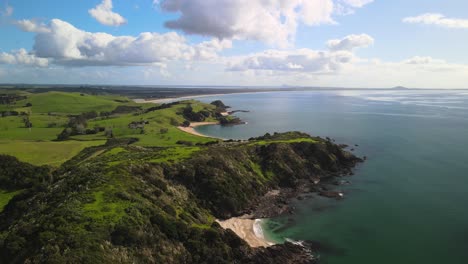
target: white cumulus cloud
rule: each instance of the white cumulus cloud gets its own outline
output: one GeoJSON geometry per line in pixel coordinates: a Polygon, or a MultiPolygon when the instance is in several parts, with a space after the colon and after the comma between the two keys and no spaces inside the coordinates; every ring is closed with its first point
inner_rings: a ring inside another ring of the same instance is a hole
{"type": "Polygon", "coordinates": [[[447,28],[451,28],[468,29],[468,19],[453,18],[449,18],[441,14],[433,13],[428,13],[417,16],[404,18],[403,21],[405,23],[419,24],[434,25],[447,28]]]}
{"type": "Polygon", "coordinates": [[[55,63],[73,66],[116,65],[137,65],[161,63],[177,60],[207,60],[216,58],[221,50],[231,47],[231,42],[227,40],[222,40],[214,39],[193,45],[189,44],[185,38],[175,32],[163,33],[165,34],[147,32],[141,33],[137,36],[115,36],[105,33],[94,33],[83,31],[64,21],[57,19],[52,19],[46,29],[36,33],[33,49],[35,54],[39,57],[53,59],[55,63]]]}
{"type": "Polygon", "coordinates": [[[346,50],[350,51],[356,48],[367,47],[373,44],[374,43],[374,39],[370,36],[366,34],[355,35],[353,34],[354,35],[349,35],[342,39],[338,39],[327,41],[327,45],[329,49],[334,51],[341,50],[346,50]]]}
{"type": "Polygon", "coordinates": [[[285,50],[271,50],[231,59],[228,63],[228,71],[250,71],[248,70],[263,71],[290,72],[301,72],[313,74],[332,74],[340,72],[343,68],[352,63],[357,59],[353,52],[355,48],[366,47],[370,45],[374,42],[373,38],[365,34],[359,35],[350,35],[338,40],[331,40],[327,42],[328,50],[315,50],[307,49],[285,50]]]}
{"type": "Polygon", "coordinates": [[[14,23],[15,25],[22,30],[27,32],[31,32],[40,33],[49,32],[49,28],[43,23],[34,20],[22,19],[24,20],[20,20],[14,21],[14,23]]]}
{"type": "Polygon", "coordinates": [[[120,26],[127,23],[127,20],[119,14],[112,11],[113,7],[112,0],[103,0],[102,3],[93,8],[88,11],[90,15],[94,18],[100,23],[104,25],[111,26],[120,26]]]}
{"type": "Polygon", "coordinates": [[[152,2],[160,6],[162,10],[181,14],[177,19],[168,21],[164,24],[169,28],[181,30],[188,34],[195,34],[216,37],[220,39],[256,40],[283,47],[291,44],[294,40],[299,23],[311,26],[323,24],[332,24],[336,23],[333,18],[336,4],[345,5],[350,8],[358,8],[372,1],[342,0],[165,0],[152,2]]]}
{"type": "Polygon", "coordinates": [[[37,57],[35,54],[31,54],[29,53],[24,49],[18,49],[20,50],[13,51],[9,53],[4,52],[0,53],[0,64],[11,64],[22,65],[33,66],[44,67],[48,66],[49,62],[48,59],[42,58],[37,57]]]}
{"type": "Polygon", "coordinates": [[[348,51],[331,52],[325,51],[319,51],[308,49],[299,49],[295,50],[267,50],[262,52],[239,58],[232,59],[228,64],[227,71],[263,71],[286,72],[302,72],[314,74],[330,74],[339,72],[345,65],[351,63],[354,57],[352,53],[348,51]]]}

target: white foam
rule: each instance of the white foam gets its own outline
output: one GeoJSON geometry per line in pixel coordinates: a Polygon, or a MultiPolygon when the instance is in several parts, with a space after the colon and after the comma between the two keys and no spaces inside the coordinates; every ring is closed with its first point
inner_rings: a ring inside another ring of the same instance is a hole
{"type": "Polygon", "coordinates": [[[285,238],[286,241],[299,246],[304,247],[305,247],[304,245],[304,241],[300,240],[294,240],[289,238],[285,238]]]}
{"type": "Polygon", "coordinates": [[[259,238],[264,239],[264,235],[263,230],[261,226],[262,220],[260,219],[256,219],[254,222],[253,228],[255,236],[257,236],[259,238]]]}
{"type": "Polygon", "coordinates": [[[311,249],[305,246],[305,241],[299,240],[294,240],[289,238],[285,238],[286,241],[296,245],[302,247],[308,255],[309,255],[310,259],[318,259],[321,257],[319,256],[314,256],[312,253],[311,249]]]}

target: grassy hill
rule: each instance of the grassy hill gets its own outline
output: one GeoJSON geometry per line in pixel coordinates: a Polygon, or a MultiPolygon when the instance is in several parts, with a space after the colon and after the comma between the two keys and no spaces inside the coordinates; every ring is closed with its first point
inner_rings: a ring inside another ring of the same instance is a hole
{"type": "Polygon", "coordinates": [[[118,96],[94,96],[86,94],[59,92],[46,92],[48,93],[31,94],[26,100],[18,101],[18,104],[26,105],[28,103],[32,103],[31,112],[46,113],[50,112],[55,113],[59,113],[78,114],[83,112],[96,111],[100,112],[103,111],[112,111],[120,103],[116,100],[125,101],[129,101],[126,98],[118,96]]]}
{"type": "MultiPolygon", "coordinates": [[[[15,156],[22,160],[33,164],[58,166],[75,155],[84,148],[103,144],[108,137],[104,131],[90,135],[79,134],[71,137],[67,142],[56,142],[57,136],[66,128],[71,116],[75,116],[84,113],[95,112],[97,116],[86,120],[87,128],[101,127],[107,131],[112,131],[112,135],[117,138],[135,138],[139,140],[135,145],[161,147],[178,146],[177,142],[182,141],[197,143],[205,143],[212,140],[193,136],[175,128],[186,119],[179,113],[190,104],[197,113],[202,110],[213,111],[217,108],[212,105],[204,104],[194,101],[186,101],[169,108],[151,111],[146,111],[156,105],[152,104],[137,104],[125,97],[113,95],[92,95],[79,93],[51,92],[34,94],[25,92],[17,92],[27,98],[8,105],[0,105],[0,111],[17,111],[19,115],[0,117],[0,154],[7,154],[15,156]],[[129,128],[129,123],[147,121],[143,129],[135,129],[129,128]],[[25,117],[33,126],[30,128],[25,125],[25,117]]],[[[212,117],[207,121],[215,121],[212,117]]],[[[12,91],[7,91],[12,95],[12,91]]]]}

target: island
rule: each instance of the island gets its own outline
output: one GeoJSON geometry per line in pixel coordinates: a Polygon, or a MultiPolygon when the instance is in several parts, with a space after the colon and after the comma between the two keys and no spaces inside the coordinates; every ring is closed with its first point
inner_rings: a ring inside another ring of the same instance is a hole
{"type": "Polygon", "coordinates": [[[222,124],[225,118],[236,119],[231,115],[225,115],[226,107],[220,100],[209,104],[193,100],[185,100],[162,104],[145,103],[139,104],[122,95],[56,91],[36,92],[8,90],[8,100],[3,100],[0,109],[4,113],[14,112],[18,115],[4,114],[0,119],[0,259],[13,263],[298,263],[318,263],[315,247],[288,243],[275,245],[255,236],[253,228],[256,220],[291,212],[288,201],[306,192],[332,193],[321,184],[340,180],[341,176],[352,175],[352,169],[362,160],[331,140],[312,136],[299,132],[275,133],[240,141],[197,136],[181,129],[200,124],[222,124]]]}

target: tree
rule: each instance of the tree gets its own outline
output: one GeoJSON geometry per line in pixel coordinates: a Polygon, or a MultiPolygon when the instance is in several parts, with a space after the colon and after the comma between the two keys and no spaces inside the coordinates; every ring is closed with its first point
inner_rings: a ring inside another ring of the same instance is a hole
{"type": "Polygon", "coordinates": [[[106,137],[110,138],[114,138],[113,130],[111,129],[106,129],[105,133],[106,137]]]}
{"type": "Polygon", "coordinates": [[[221,100],[218,100],[214,101],[209,104],[214,105],[218,108],[222,108],[223,109],[228,108],[221,100]]]}
{"type": "Polygon", "coordinates": [[[57,137],[57,140],[60,141],[64,141],[69,139],[71,135],[72,131],[73,130],[69,128],[65,128],[57,137]]]}

